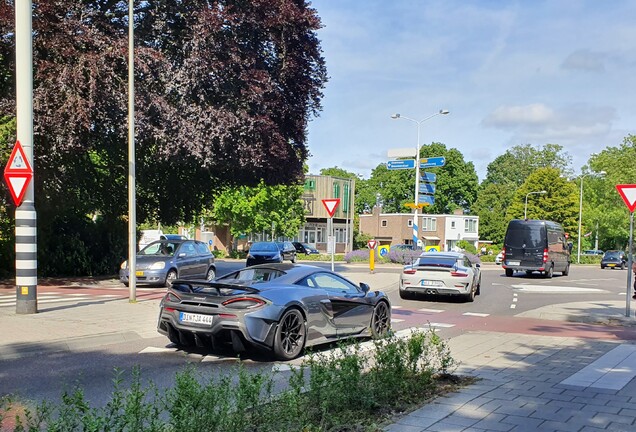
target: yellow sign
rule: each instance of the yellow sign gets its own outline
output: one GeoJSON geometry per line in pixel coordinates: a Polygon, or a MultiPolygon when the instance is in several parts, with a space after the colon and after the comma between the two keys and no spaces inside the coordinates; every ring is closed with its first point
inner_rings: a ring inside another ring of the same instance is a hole
{"type": "Polygon", "coordinates": [[[440,247],[436,245],[432,245],[430,246],[426,246],[425,249],[426,252],[439,252],[440,248],[440,247]]]}
{"type": "Polygon", "coordinates": [[[411,208],[423,208],[423,207],[428,204],[421,203],[419,204],[411,203],[406,203],[405,206],[411,208]]]}
{"type": "Polygon", "coordinates": [[[21,289],[21,295],[27,295],[29,294],[29,290],[28,286],[22,286],[21,289]]]}

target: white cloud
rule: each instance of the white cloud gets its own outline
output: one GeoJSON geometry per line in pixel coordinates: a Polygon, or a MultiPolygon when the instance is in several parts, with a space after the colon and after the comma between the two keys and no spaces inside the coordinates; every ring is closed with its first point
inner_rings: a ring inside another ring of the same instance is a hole
{"type": "Polygon", "coordinates": [[[545,105],[538,103],[522,106],[502,106],[497,108],[483,120],[483,125],[503,129],[517,129],[530,126],[535,127],[538,125],[549,124],[555,115],[554,111],[545,105]]]}
{"type": "Polygon", "coordinates": [[[594,53],[589,50],[579,50],[570,54],[564,61],[562,65],[562,69],[579,70],[593,72],[604,72],[605,69],[604,64],[604,55],[600,53],[594,53]]]}

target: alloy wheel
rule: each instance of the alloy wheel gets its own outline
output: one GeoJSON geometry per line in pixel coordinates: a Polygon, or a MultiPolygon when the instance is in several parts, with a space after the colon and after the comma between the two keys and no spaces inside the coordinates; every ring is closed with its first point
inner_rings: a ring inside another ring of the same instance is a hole
{"type": "Polygon", "coordinates": [[[386,302],[380,301],[375,307],[373,313],[371,328],[372,332],[375,337],[380,337],[386,334],[390,327],[390,317],[389,308],[386,302]]]}

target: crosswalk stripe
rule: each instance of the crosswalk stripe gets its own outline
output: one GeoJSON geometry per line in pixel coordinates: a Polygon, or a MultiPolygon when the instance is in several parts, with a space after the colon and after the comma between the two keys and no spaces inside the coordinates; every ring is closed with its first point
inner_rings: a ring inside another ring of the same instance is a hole
{"type": "Polygon", "coordinates": [[[467,313],[463,313],[463,315],[468,316],[485,317],[487,317],[491,315],[489,314],[483,313],[465,312],[467,313]]]}
{"type": "Polygon", "coordinates": [[[402,319],[398,319],[392,318],[391,321],[391,323],[395,323],[404,322],[404,320],[402,319]]]}
{"type": "Polygon", "coordinates": [[[429,324],[431,327],[444,328],[450,328],[455,326],[455,324],[443,323],[431,323],[429,324]]]}
{"type": "Polygon", "coordinates": [[[418,309],[418,311],[423,312],[435,313],[439,313],[444,312],[444,310],[434,309],[420,308],[422,309],[418,309]]]}

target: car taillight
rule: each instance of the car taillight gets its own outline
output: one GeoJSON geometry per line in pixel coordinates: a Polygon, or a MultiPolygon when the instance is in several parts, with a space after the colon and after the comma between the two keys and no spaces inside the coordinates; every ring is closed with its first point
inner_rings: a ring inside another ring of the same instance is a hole
{"type": "Polygon", "coordinates": [[[181,301],[180,297],[175,294],[174,293],[169,291],[170,292],[167,292],[163,299],[163,301],[171,302],[173,303],[177,303],[181,301]]]}
{"type": "Polygon", "coordinates": [[[416,269],[404,269],[403,272],[405,274],[412,275],[416,273],[416,269]]]}
{"type": "Polygon", "coordinates": [[[260,307],[266,303],[261,299],[253,297],[236,297],[238,298],[233,298],[226,301],[222,303],[222,305],[229,308],[240,309],[250,309],[260,307]]]}
{"type": "Polygon", "coordinates": [[[543,254],[543,263],[547,263],[548,259],[548,249],[544,249],[543,254]]]}
{"type": "Polygon", "coordinates": [[[506,254],[505,248],[501,250],[502,254],[502,261],[505,260],[506,254]]]}
{"type": "Polygon", "coordinates": [[[456,277],[467,277],[468,275],[467,273],[456,271],[451,271],[450,274],[451,276],[456,277]]]}

